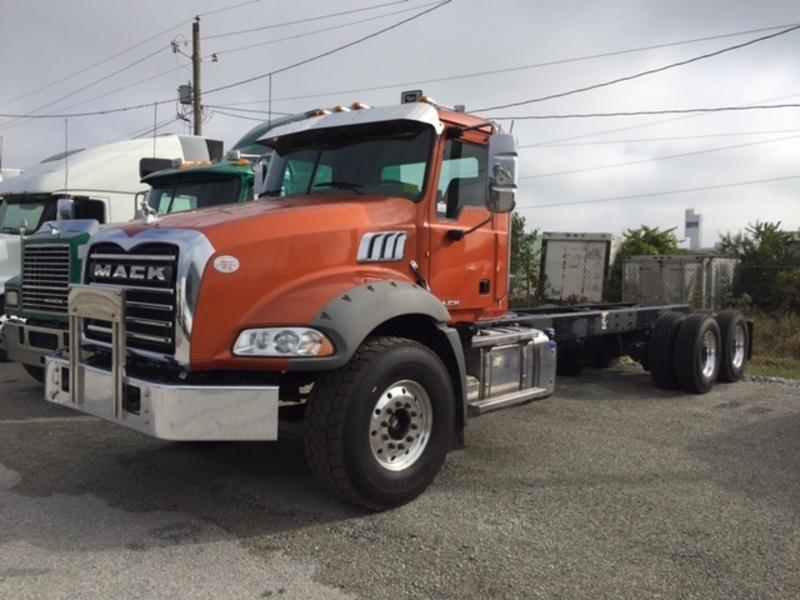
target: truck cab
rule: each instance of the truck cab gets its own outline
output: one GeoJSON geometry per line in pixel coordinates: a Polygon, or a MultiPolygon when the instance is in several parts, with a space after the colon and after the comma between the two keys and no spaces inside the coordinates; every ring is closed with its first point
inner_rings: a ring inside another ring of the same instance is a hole
{"type": "MultiPolygon", "coordinates": [[[[6,308],[8,317],[3,327],[2,344],[10,360],[21,363],[30,375],[41,382],[45,356],[67,345],[67,296],[69,283],[80,283],[82,268],[82,254],[90,237],[102,229],[102,221],[86,218],[81,209],[81,199],[77,198],[68,203],[61,201],[61,208],[70,219],[48,220],[40,230],[22,239],[22,275],[10,279],[6,285],[6,308]]],[[[250,162],[242,159],[214,161],[205,160],[188,162],[145,174],[141,181],[151,189],[140,197],[139,217],[149,213],[155,217],[173,213],[188,213],[213,206],[242,203],[253,200],[254,173],[250,162]]]]}

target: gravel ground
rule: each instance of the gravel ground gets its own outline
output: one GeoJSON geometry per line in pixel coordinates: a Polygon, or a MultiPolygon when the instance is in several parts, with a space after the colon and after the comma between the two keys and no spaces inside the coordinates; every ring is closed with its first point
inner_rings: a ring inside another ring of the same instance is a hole
{"type": "Polygon", "coordinates": [[[452,453],[435,485],[414,504],[378,515],[355,511],[319,493],[311,479],[299,443],[165,444],[44,403],[39,389],[17,365],[0,364],[0,598],[365,598],[800,598],[800,388],[752,381],[718,387],[710,394],[698,397],[657,391],[641,371],[626,367],[562,380],[554,398],[482,417],[469,425],[466,449],[452,453]]]}

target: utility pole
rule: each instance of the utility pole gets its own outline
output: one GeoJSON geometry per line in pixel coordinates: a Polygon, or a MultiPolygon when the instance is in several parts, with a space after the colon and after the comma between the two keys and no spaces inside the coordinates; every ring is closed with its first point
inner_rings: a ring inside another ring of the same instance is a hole
{"type": "Polygon", "coordinates": [[[193,130],[195,135],[202,135],[202,117],[201,94],[201,68],[202,58],[200,52],[200,16],[197,14],[192,26],[192,50],[193,80],[193,130]]]}

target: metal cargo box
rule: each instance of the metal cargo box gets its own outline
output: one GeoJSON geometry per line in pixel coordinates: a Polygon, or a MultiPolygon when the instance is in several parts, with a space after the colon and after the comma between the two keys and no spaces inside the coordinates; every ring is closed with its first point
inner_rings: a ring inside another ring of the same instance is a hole
{"type": "Polygon", "coordinates": [[[596,302],[603,301],[611,268],[622,241],[621,237],[606,233],[557,233],[545,232],[542,236],[542,252],[541,275],[543,294],[546,300],[575,303],[596,302]]]}
{"type": "Polygon", "coordinates": [[[669,304],[690,304],[693,308],[704,309],[719,309],[726,299],[734,294],[739,264],[739,259],[727,257],[706,255],[661,255],[659,256],[635,256],[626,260],[623,267],[623,301],[631,301],[646,305],[669,304]]]}

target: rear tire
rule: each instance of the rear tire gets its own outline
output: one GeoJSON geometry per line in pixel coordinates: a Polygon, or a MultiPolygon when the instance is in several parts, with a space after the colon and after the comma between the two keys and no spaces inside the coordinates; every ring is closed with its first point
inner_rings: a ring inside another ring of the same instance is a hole
{"type": "Polygon", "coordinates": [[[647,367],[650,371],[651,377],[656,387],[666,390],[678,389],[674,358],[675,341],[682,322],[686,318],[684,314],[670,311],[660,314],[651,333],[648,346],[647,367]]]}
{"type": "Polygon", "coordinates": [[[711,390],[718,376],[720,365],[721,336],[719,326],[714,318],[704,314],[694,314],[686,317],[681,324],[675,344],[675,365],[677,378],[683,390],[690,393],[703,394],[711,390]]]}
{"type": "Polygon", "coordinates": [[[747,358],[747,350],[749,346],[749,331],[744,317],[740,312],[733,310],[724,310],[717,314],[716,319],[720,329],[721,337],[721,362],[717,381],[727,383],[739,381],[744,375],[747,358]]]}
{"type": "Polygon", "coordinates": [[[376,511],[398,506],[413,500],[431,484],[441,467],[454,438],[455,406],[453,387],[448,371],[437,355],[424,346],[412,340],[396,337],[374,337],[364,342],[347,365],[339,369],[321,373],[315,383],[307,406],[304,427],[304,443],[307,460],[316,479],[327,491],[356,506],[376,511]]]}
{"type": "Polygon", "coordinates": [[[44,384],[45,378],[44,368],[35,366],[27,365],[22,365],[26,372],[34,379],[41,384],[44,384]]]}

